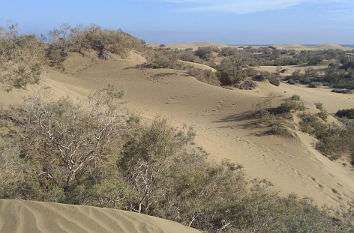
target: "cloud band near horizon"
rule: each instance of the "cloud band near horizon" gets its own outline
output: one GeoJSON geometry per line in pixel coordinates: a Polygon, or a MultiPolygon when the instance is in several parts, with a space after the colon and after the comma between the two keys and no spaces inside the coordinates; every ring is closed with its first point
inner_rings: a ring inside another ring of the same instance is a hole
{"type": "Polygon", "coordinates": [[[178,5],[178,10],[185,11],[216,11],[229,12],[237,14],[246,14],[265,11],[277,10],[286,9],[292,7],[304,5],[313,5],[320,6],[326,4],[331,4],[335,6],[342,6],[346,4],[350,4],[350,0],[216,0],[162,0],[169,3],[178,5]]]}

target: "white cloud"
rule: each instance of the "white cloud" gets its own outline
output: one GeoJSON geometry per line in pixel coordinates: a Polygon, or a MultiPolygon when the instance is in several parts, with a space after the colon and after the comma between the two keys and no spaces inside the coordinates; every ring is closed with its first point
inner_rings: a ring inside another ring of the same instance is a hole
{"type": "Polygon", "coordinates": [[[332,3],[343,3],[351,1],[349,0],[163,0],[166,2],[172,3],[179,4],[180,10],[189,11],[219,11],[230,12],[238,14],[246,14],[256,12],[274,10],[284,9],[304,4],[313,4],[318,5],[332,3]]]}

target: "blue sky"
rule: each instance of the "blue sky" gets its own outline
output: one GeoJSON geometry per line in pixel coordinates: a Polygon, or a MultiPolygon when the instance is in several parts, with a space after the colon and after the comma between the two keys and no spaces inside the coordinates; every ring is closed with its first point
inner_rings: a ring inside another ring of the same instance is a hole
{"type": "Polygon", "coordinates": [[[259,44],[300,43],[304,44],[327,43],[354,44],[354,0],[114,0],[13,0],[0,0],[0,25],[4,27],[10,23],[19,23],[21,32],[34,33],[47,32],[63,23],[89,25],[95,23],[105,28],[116,29],[120,28],[151,43],[175,43],[197,41],[211,41],[232,44],[259,44]]]}

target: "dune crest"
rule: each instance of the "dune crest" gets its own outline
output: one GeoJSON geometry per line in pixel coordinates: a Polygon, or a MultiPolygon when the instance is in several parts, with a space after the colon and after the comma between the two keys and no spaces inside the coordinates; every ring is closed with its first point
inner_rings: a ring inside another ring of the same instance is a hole
{"type": "Polygon", "coordinates": [[[32,201],[10,200],[0,200],[0,232],[13,233],[32,233],[43,232],[90,233],[109,233],[113,232],[126,233],[197,233],[198,231],[174,222],[145,215],[125,211],[85,206],[76,206],[53,203],[36,202],[32,201]]]}

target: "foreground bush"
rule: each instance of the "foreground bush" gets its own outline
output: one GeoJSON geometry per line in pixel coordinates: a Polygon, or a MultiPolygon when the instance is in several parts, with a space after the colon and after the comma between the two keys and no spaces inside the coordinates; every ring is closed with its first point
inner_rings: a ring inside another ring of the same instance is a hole
{"type": "Polygon", "coordinates": [[[110,87],[93,94],[88,103],[78,105],[66,99],[46,102],[39,98],[31,98],[23,105],[1,112],[1,123],[3,135],[0,142],[0,198],[16,198],[116,208],[143,213],[176,221],[207,232],[348,232],[352,230],[351,222],[352,212],[348,211],[333,212],[317,207],[307,200],[301,200],[293,195],[282,197],[269,190],[269,182],[246,179],[240,166],[227,162],[220,164],[209,164],[206,160],[206,153],[193,146],[194,131],[186,128],[175,129],[168,126],[166,121],[158,119],[147,124],[141,124],[138,118],[119,114],[114,99],[122,95],[110,87]]]}

